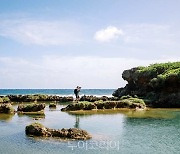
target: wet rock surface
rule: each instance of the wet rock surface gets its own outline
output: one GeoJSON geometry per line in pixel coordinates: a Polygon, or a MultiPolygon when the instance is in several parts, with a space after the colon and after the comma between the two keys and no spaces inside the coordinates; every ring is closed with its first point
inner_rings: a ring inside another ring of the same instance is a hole
{"type": "Polygon", "coordinates": [[[89,96],[84,95],[84,97],[83,95],[80,99],[80,101],[84,101],[93,102],[102,100],[103,101],[116,101],[120,99],[117,97],[109,97],[105,96],[99,97],[91,95],[89,96]]]}
{"type": "Polygon", "coordinates": [[[61,109],[61,111],[70,111],[85,110],[89,110],[106,109],[123,108],[135,109],[138,108],[145,109],[146,107],[146,106],[143,100],[142,99],[134,98],[125,98],[127,99],[122,99],[118,101],[99,101],[92,103],[94,102],[82,102],[70,104],[64,108],[61,109]]]}
{"type": "Polygon", "coordinates": [[[45,106],[46,106],[45,103],[39,103],[41,104],[35,103],[31,103],[33,104],[22,104],[18,105],[17,111],[20,112],[36,112],[44,110],[45,106]]]}
{"type": "MultiPolygon", "coordinates": [[[[55,106],[54,107],[56,106],[52,104],[60,103],[69,102],[73,102],[74,100],[72,96],[68,96],[64,97],[53,95],[46,95],[38,94],[36,95],[7,95],[6,97],[0,96],[0,103],[4,102],[2,101],[15,102],[53,102],[51,103],[50,103],[49,107],[55,106]]],[[[99,97],[91,95],[89,96],[83,95],[85,96],[80,97],[80,101],[96,102],[97,101],[117,101],[120,99],[117,97],[111,97],[103,96],[99,97]]]]}
{"type": "Polygon", "coordinates": [[[71,102],[73,101],[73,97],[70,96],[64,97],[59,96],[55,95],[48,95],[38,94],[36,95],[9,95],[5,96],[8,97],[11,102],[32,102],[37,101],[35,102],[40,101],[38,102],[45,101],[50,101],[65,102],[71,102]]]}
{"type": "Polygon", "coordinates": [[[10,114],[15,112],[11,104],[9,103],[5,104],[0,104],[0,113],[5,113],[10,114]]]}
{"type": "Polygon", "coordinates": [[[57,104],[55,103],[50,103],[49,106],[49,108],[56,108],[57,104]]]}
{"type": "Polygon", "coordinates": [[[88,133],[87,132],[87,131],[75,128],[65,129],[66,128],[60,129],[53,129],[47,128],[41,124],[39,123],[35,123],[28,125],[25,129],[26,135],[32,136],[47,137],[57,137],[65,139],[69,139],[82,140],[86,140],[92,138],[90,134],[88,133]]]}

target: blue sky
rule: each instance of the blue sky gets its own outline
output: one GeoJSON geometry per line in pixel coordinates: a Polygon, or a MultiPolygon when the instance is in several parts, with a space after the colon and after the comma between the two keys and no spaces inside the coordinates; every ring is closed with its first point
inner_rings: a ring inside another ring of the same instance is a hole
{"type": "Polygon", "coordinates": [[[121,77],[122,70],[141,65],[147,65],[152,63],[170,61],[179,61],[180,57],[180,1],[178,0],[91,0],[12,0],[0,0],[0,88],[72,88],[79,84],[84,88],[115,88],[123,86],[125,83],[121,77]]]}

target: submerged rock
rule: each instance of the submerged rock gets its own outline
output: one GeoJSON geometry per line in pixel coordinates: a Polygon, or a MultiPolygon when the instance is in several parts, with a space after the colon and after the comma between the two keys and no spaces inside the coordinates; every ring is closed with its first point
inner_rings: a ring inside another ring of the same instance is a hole
{"type": "Polygon", "coordinates": [[[34,103],[32,104],[24,104],[18,105],[17,111],[20,112],[36,112],[44,110],[45,106],[45,103],[39,103],[41,104],[34,103]]]}
{"type": "Polygon", "coordinates": [[[14,113],[15,111],[10,103],[6,104],[0,104],[0,113],[9,113],[7,114],[11,113],[14,113]]]}
{"type": "Polygon", "coordinates": [[[64,129],[57,129],[59,130],[47,128],[41,124],[39,123],[35,123],[28,125],[25,129],[26,135],[34,136],[49,137],[55,137],[71,139],[82,140],[86,140],[92,138],[90,134],[87,133],[87,131],[75,128],[66,129],[62,128],[64,129]]]}

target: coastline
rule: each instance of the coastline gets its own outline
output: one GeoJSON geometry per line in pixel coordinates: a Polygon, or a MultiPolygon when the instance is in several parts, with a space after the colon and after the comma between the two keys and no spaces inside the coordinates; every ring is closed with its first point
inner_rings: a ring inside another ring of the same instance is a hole
{"type": "MultiPolygon", "coordinates": [[[[66,97],[71,96],[75,97],[74,94],[74,89],[0,89],[0,96],[13,95],[35,95],[39,94],[46,95],[51,96],[49,95],[54,95],[62,97],[66,97]]],[[[92,95],[98,97],[106,96],[108,97],[112,97],[112,93],[116,90],[114,89],[82,89],[80,93],[80,96],[88,95],[92,95]]]]}

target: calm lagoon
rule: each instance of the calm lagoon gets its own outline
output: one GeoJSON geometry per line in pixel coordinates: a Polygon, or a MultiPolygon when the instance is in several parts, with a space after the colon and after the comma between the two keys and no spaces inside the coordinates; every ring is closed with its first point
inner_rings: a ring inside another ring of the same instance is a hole
{"type": "MultiPolygon", "coordinates": [[[[143,153],[149,154],[154,153],[179,153],[180,149],[180,109],[151,109],[147,111],[119,110],[106,110],[98,111],[76,112],[69,113],[60,111],[61,108],[67,105],[59,104],[56,109],[49,109],[48,104],[45,110],[45,115],[39,120],[33,120],[37,115],[10,115],[0,114],[0,153],[29,154],[36,153],[40,154],[51,153],[59,154],[60,153],[98,153],[136,153],[138,154],[143,153]],[[92,135],[92,139],[87,141],[62,141],[58,139],[32,138],[25,135],[25,126],[36,121],[37,121],[50,128],[54,128],[58,129],[63,128],[70,128],[74,127],[84,129],[88,131],[92,135]]],[[[17,108],[16,104],[13,108],[17,108]]]]}

